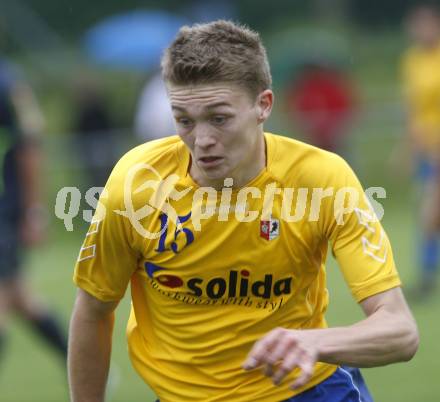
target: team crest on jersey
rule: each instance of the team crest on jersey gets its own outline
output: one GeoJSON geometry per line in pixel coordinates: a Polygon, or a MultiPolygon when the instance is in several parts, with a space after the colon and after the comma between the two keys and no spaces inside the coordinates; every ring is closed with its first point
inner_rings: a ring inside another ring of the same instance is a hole
{"type": "Polygon", "coordinates": [[[272,240],[278,237],[279,235],[280,227],[280,223],[278,219],[275,219],[271,217],[269,220],[261,220],[260,223],[260,237],[261,237],[267,240],[272,240]]]}

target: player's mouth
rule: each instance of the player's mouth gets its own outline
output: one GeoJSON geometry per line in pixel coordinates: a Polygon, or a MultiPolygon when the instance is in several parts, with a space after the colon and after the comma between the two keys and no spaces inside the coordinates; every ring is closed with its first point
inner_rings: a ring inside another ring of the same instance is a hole
{"type": "Polygon", "coordinates": [[[224,158],[216,156],[205,156],[207,157],[202,157],[198,158],[198,164],[203,168],[208,168],[215,167],[219,165],[223,162],[224,158]]]}

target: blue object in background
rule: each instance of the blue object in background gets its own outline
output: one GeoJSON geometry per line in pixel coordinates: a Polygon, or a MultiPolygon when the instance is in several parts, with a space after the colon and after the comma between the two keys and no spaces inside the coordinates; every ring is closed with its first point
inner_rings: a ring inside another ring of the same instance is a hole
{"type": "Polygon", "coordinates": [[[97,64],[104,65],[115,68],[137,70],[144,72],[158,68],[163,50],[171,43],[180,27],[188,22],[184,17],[163,11],[155,10],[140,10],[116,15],[105,19],[88,30],[83,37],[83,46],[89,60],[97,64]]]}

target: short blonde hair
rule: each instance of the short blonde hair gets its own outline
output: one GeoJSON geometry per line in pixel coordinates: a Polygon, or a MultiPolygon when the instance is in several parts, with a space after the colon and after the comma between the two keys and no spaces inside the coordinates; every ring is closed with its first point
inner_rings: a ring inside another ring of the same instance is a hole
{"type": "Polygon", "coordinates": [[[261,92],[272,87],[272,82],[270,69],[265,48],[258,33],[242,25],[237,24],[230,21],[220,20],[208,23],[182,27],[173,42],[166,50],[162,59],[162,74],[165,81],[176,85],[200,84],[222,82],[232,83],[242,87],[255,97],[261,92]]]}

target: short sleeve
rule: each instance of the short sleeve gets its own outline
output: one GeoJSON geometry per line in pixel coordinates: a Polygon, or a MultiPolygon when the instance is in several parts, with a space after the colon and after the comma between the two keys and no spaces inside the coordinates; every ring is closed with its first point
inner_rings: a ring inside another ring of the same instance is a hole
{"type": "Polygon", "coordinates": [[[332,202],[332,208],[333,218],[328,221],[327,236],[331,244],[332,250],[347,283],[355,299],[359,302],[366,298],[376,294],[401,285],[400,279],[396,269],[389,239],[375,213],[373,208],[357,178],[346,162],[340,159],[336,176],[335,196],[332,202]]]}
{"type": "Polygon", "coordinates": [[[120,206],[123,193],[111,177],[101,195],[97,209],[79,253],[74,272],[74,281],[76,285],[102,301],[116,301],[121,299],[124,295],[132,274],[137,269],[138,253],[134,246],[133,234],[127,219],[114,211],[121,210],[120,206]]]}

